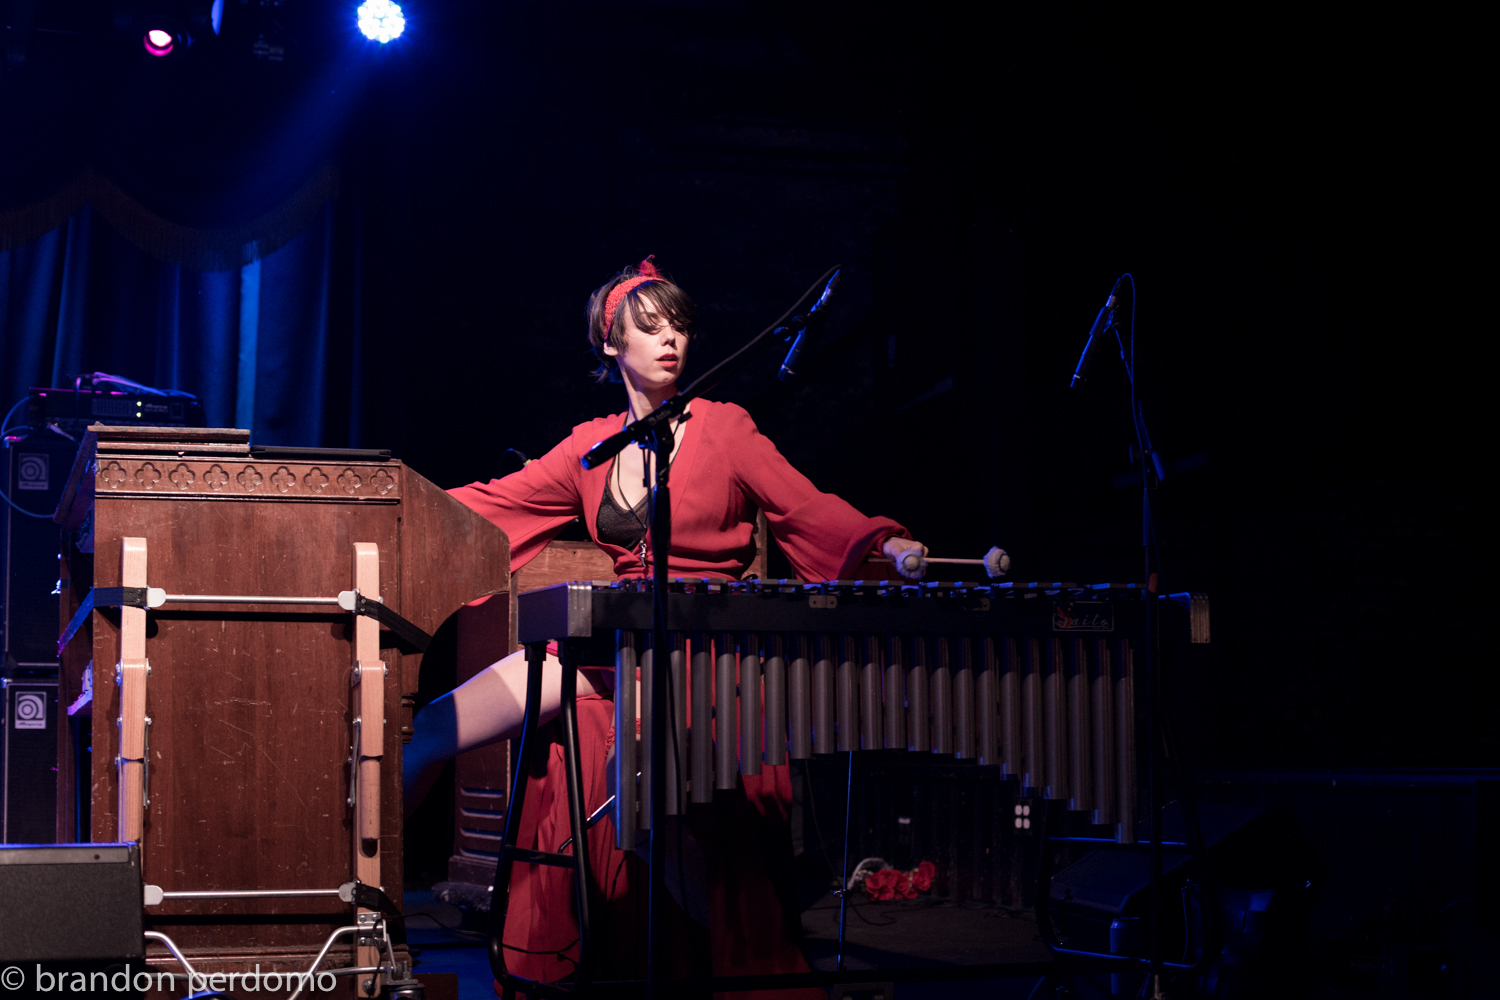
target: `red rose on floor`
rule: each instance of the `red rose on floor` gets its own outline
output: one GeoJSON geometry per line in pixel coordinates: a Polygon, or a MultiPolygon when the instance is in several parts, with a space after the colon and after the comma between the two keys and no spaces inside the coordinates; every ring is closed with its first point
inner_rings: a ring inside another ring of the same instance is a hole
{"type": "Polygon", "coordinates": [[[897,891],[899,882],[905,881],[905,875],[892,867],[868,874],[863,883],[866,892],[873,900],[888,900],[893,899],[897,891]]]}
{"type": "Polygon", "coordinates": [[[930,891],[935,877],[935,865],[928,861],[924,861],[911,873],[910,880],[911,884],[917,891],[924,892],[930,891]]]}

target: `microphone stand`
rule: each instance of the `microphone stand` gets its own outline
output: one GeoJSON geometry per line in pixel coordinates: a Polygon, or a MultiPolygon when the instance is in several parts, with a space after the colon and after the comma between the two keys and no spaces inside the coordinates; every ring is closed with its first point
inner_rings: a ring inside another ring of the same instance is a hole
{"type": "MultiPolygon", "coordinates": [[[[1207,853],[1198,811],[1164,703],[1161,682],[1162,663],[1160,575],[1160,556],[1152,509],[1152,495],[1165,473],[1160,457],[1153,447],[1137,392],[1134,350],[1134,312],[1136,295],[1133,277],[1127,273],[1119,281],[1129,279],[1131,291],[1130,347],[1127,351],[1113,307],[1115,291],[1098,319],[1106,324],[1097,333],[1101,337],[1113,332],[1130,387],[1130,402],[1137,465],[1141,480],[1142,539],[1145,599],[1146,642],[1145,655],[1147,755],[1146,789],[1150,820],[1148,909],[1148,992],[1143,995],[1153,1000],[1165,1000],[1164,979],[1168,970],[1189,981],[1205,973],[1221,953],[1223,945],[1215,891],[1208,873],[1207,853]],[[1165,896],[1163,882],[1163,790],[1159,775],[1163,755],[1171,759],[1180,787],[1182,811],[1189,849],[1199,864],[1198,876],[1205,887],[1203,951],[1193,963],[1167,961],[1164,954],[1163,923],[1165,896]]],[[[1092,332],[1071,384],[1078,385],[1094,338],[1092,332]]],[[[1054,946],[1052,950],[1076,956],[1108,957],[1054,946]]],[[[1043,931],[1051,947],[1051,934],[1043,931]]]]}
{"type": "Polygon", "coordinates": [[[670,470],[675,438],[670,421],[688,419],[687,404],[766,350],[821,326],[827,317],[821,312],[839,276],[838,265],[819,278],[777,321],[654,410],[593,447],[580,460],[585,469],[596,468],[633,443],[652,448],[657,458],[650,496],[650,535],[653,551],[653,653],[651,665],[651,764],[648,787],[644,790],[651,812],[648,862],[650,871],[648,931],[648,996],[654,1000],[667,996],[669,987],[662,930],[669,897],[665,877],[667,803],[666,799],[667,733],[671,652],[668,642],[667,601],[669,590],[669,560],[671,537],[670,470]],[[792,315],[826,281],[823,295],[806,315],[792,315]]]}
{"type": "Polygon", "coordinates": [[[1146,704],[1148,757],[1147,772],[1147,794],[1150,822],[1149,877],[1148,901],[1149,919],[1150,1000],[1165,998],[1162,983],[1165,970],[1163,931],[1164,892],[1162,884],[1163,870],[1163,803],[1158,775],[1161,740],[1160,672],[1161,662],[1160,622],[1157,593],[1159,581],[1160,563],[1151,504],[1153,491],[1159,483],[1161,467],[1147,430],[1143,409],[1137,397],[1134,358],[1134,321],[1135,287],[1131,277],[1131,348],[1128,356],[1115,315],[1112,311],[1104,334],[1113,331],[1130,386],[1130,403],[1141,485],[1142,543],[1144,562],[1143,581],[1146,593],[1146,704]]]}

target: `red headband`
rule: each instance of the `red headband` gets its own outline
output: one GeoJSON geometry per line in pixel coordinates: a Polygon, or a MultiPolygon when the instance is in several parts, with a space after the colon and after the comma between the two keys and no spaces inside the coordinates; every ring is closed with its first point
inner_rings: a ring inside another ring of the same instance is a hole
{"type": "Polygon", "coordinates": [[[622,282],[610,291],[606,299],[604,311],[604,337],[609,337],[619,306],[625,295],[648,281],[664,280],[653,263],[654,255],[650,255],[639,263],[637,275],[622,282]]]}

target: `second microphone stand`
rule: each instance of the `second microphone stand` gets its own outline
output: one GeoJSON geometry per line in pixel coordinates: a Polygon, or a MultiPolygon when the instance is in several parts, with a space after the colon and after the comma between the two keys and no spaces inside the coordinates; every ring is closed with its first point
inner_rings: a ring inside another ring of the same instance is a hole
{"type": "MultiPolygon", "coordinates": [[[[1222,951],[1223,940],[1212,881],[1207,870],[1206,847],[1194,798],[1165,708],[1161,682],[1162,669],[1160,555],[1152,508],[1152,494],[1165,472],[1159,455],[1152,445],[1137,391],[1134,351],[1134,320],[1135,290],[1133,276],[1127,273],[1117,282],[1090,335],[1071,382],[1076,388],[1083,376],[1095,339],[1113,334],[1129,384],[1135,460],[1141,480],[1142,544],[1144,559],[1146,638],[1145,658],[1147,755],[1146,778],[1149,824],[1148,955],[1142,963],[1149,970],[1146,995],[1155,1000],[1165,999],[1164,980],[1168,973],[1190,980],[1206,973],[1222,951]],[[1166,960],[1163,927],[1165,905],[1163,832],[1163,791],[1160,773],[1163,755],[1171,760],[1177,774],[1188,847],[1198,864],[1198,875],[1205,887],[1203,951],[1192,963],[1166,960]],[[1116,316],[1116,292],[1126,280],[1130,285],[1131,327],[1128,353],[1116,316]]],[[[1118,956],[1064,947],[1052,931],[1047,910],[1048,885],[1042,885],[1038,895],[1038,921],[1045,941],[1052,952],[1077,958],[1108,959],[1118,956]]],[[[1050,884],[1050,855],[1045,844],[1041,880],[1050,884]]],[[[1044,829],[1044,839],[1050,838],[1050,830],[1044,829]]],[[[1126,831],[1126,836],[1133,839],[1134,831],[1126,831]]]]}

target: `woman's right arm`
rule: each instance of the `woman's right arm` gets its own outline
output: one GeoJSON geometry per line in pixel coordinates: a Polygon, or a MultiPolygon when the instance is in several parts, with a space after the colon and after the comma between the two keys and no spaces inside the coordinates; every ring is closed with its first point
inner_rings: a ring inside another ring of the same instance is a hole
{"type": "Polygon", "coordinates": [[[477,482],[447,491],[454,497],[505,531],[511,545],[511,573],[516,572],[539,553],[558,531],[583,512],[580,484],[581,468],[574,436],[570,436],[540,458],[530,462],[517,473],[485,483],[477,482]]]}
{"type": "MultiPolygon", "coordinates": [[[[423,801],[446,761],[465,751],[521,734],[527,672],[523,653],[516,652],[502,658],[458,688],[426,705],[413,720],[414,736],[403,752],[403,784],[407,816],[423,801]]],[[[534,558],[558,531],[582,512],[576,447],[571,436],[515,474],[484,483],[476,482],[447,492],[504,530],[509,538],[512,574],[534,558]]],[[[544,668],[541,713],[542,724],[556,717],[560,709],[560,664],[549,654],[544,668]]],[[[595,689],[584,674],[579,677],[578,694],[590,693],[595,689]]]]}

